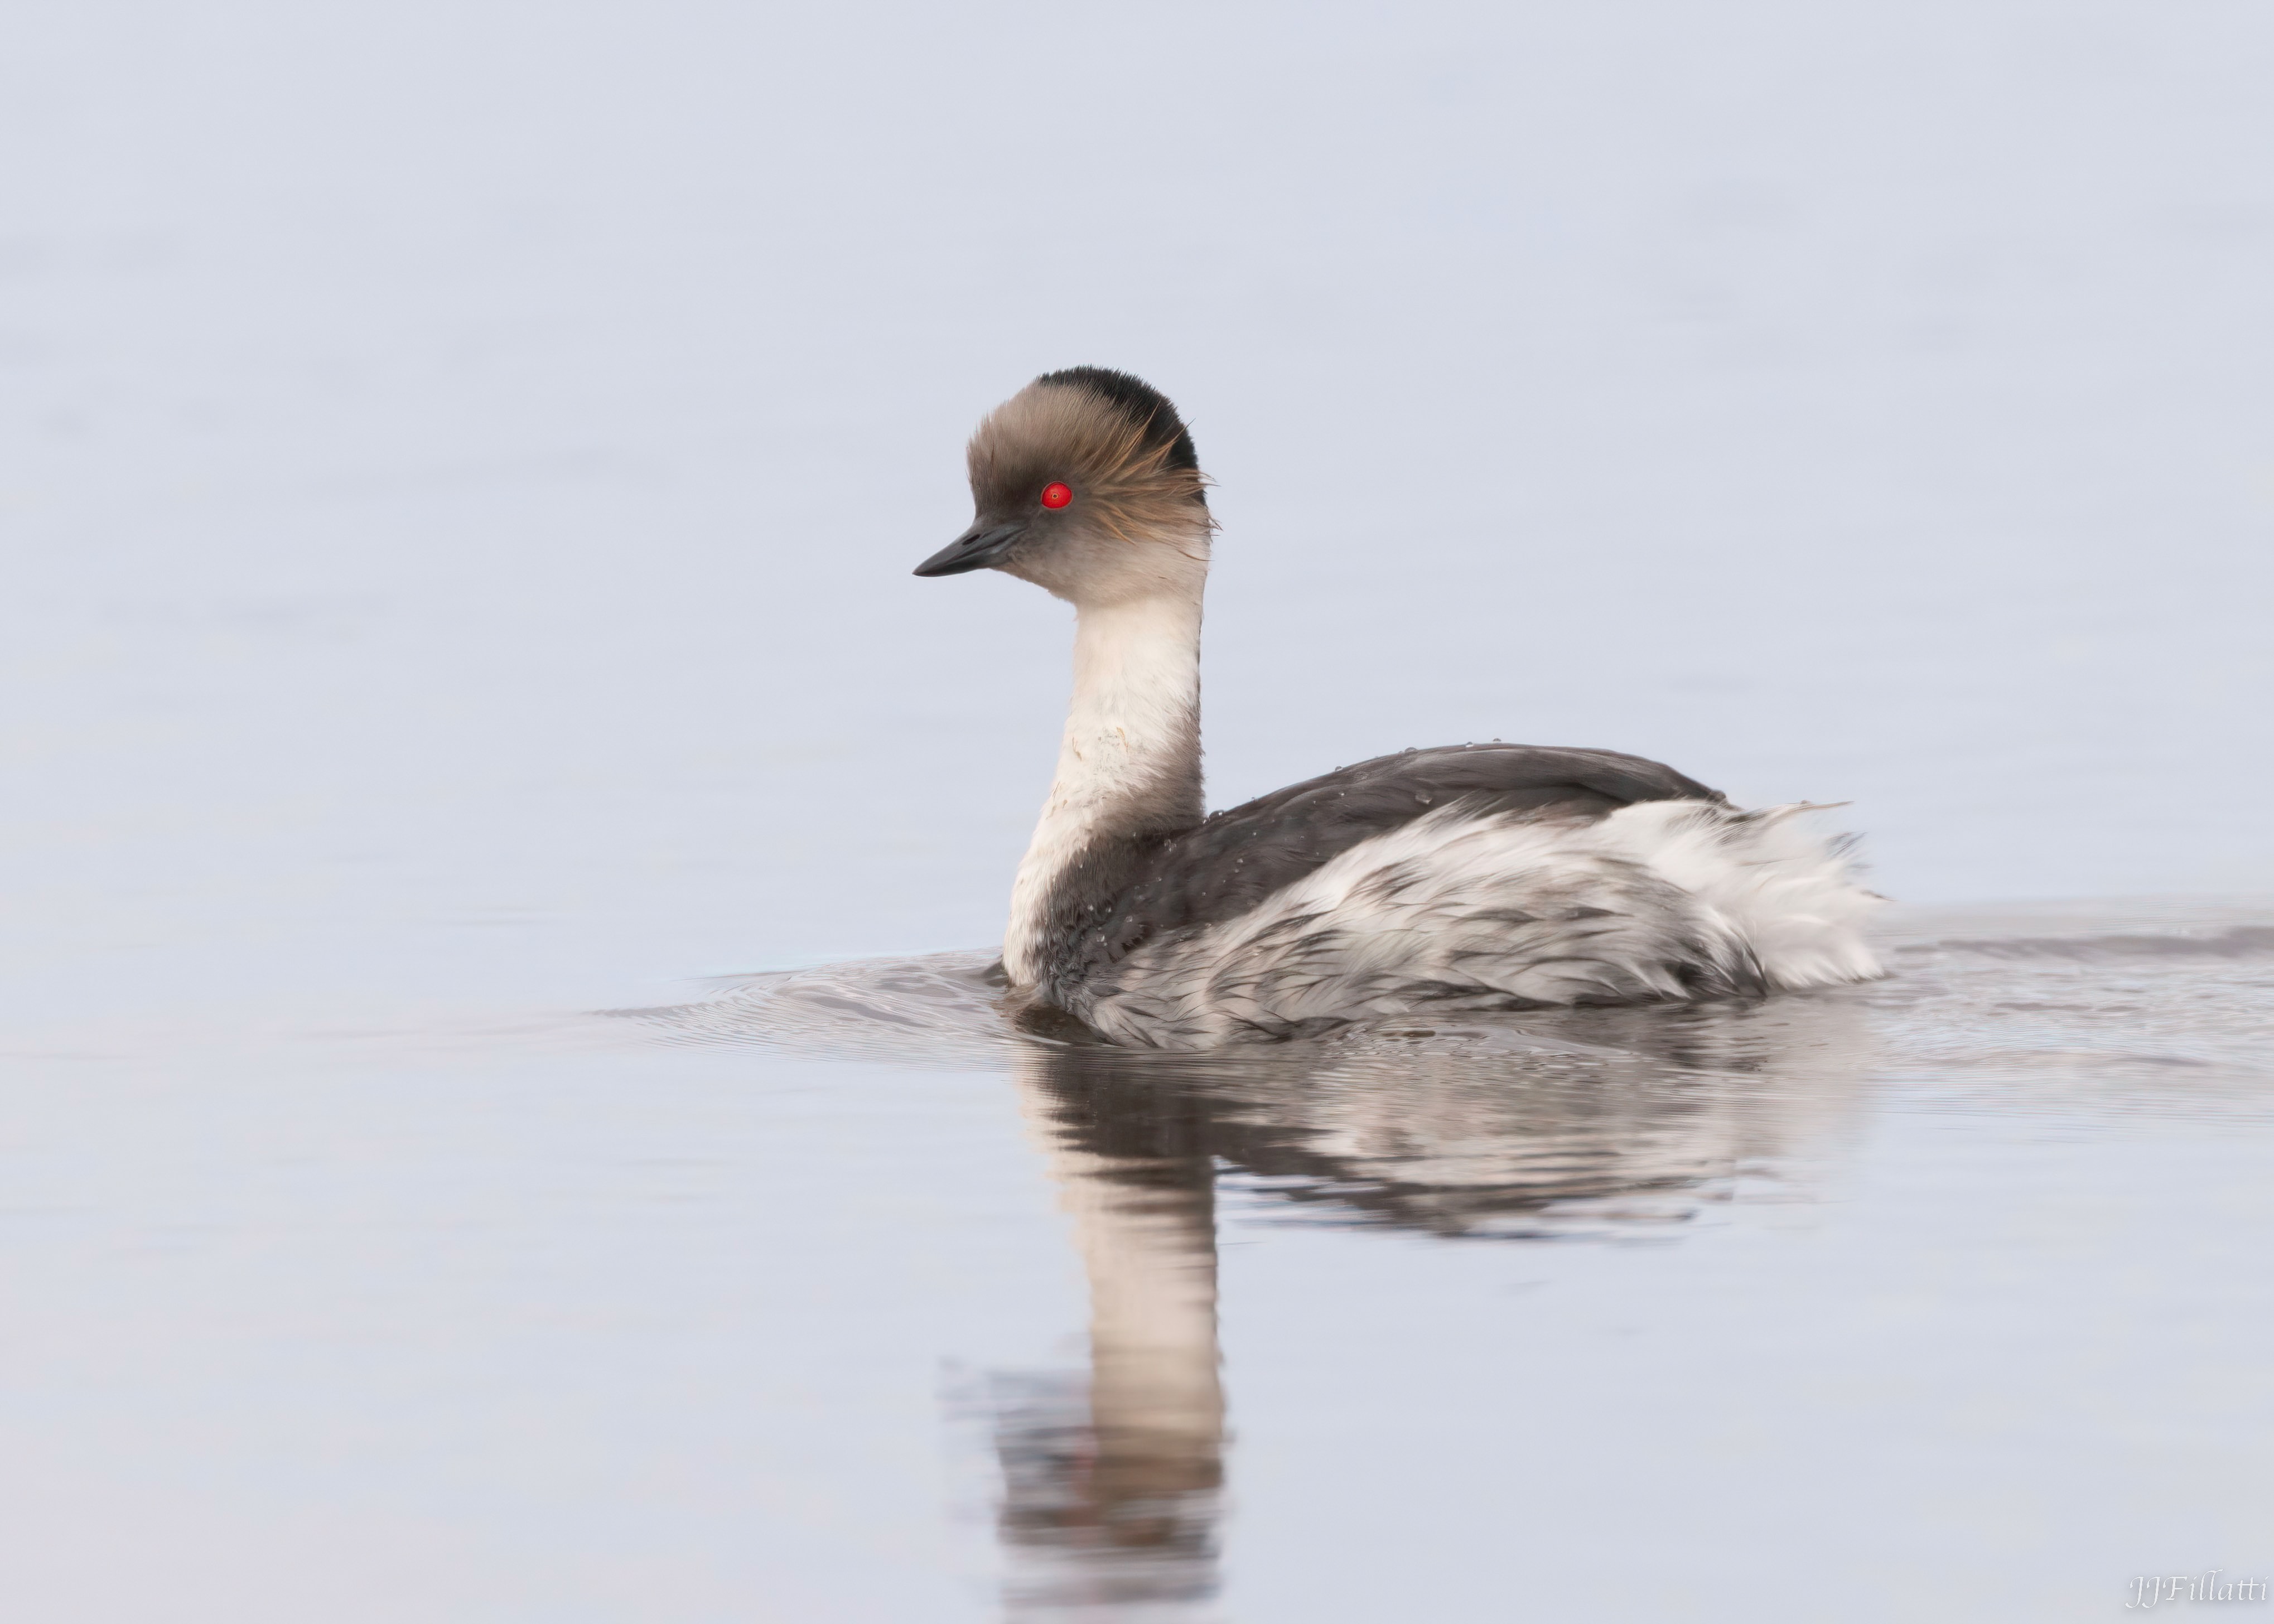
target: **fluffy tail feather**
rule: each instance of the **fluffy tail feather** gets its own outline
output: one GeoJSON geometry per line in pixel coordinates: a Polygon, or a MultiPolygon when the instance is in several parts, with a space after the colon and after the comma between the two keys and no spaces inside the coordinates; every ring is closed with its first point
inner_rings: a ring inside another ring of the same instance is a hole
{"type": "Polygon", "coordinates": [[[1832,808],[1803,802],[1749,811],[1692,801],[1656,801],[1624,808],[1605,821],[1603,835],[1627,856],[1689,892],[1718,921],[1752,948],[1772,988],[1787,990],[1872,979],[1882,972],[1863,934],[1866,921],[1884,899],[1858,883],[1854,836],[1824,832],[1811,816],[1832,808]]]}

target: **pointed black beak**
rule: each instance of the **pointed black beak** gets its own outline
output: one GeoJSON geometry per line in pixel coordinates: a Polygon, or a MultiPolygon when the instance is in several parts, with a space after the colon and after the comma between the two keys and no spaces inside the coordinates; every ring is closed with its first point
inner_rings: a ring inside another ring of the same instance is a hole
{"type": "Polygon", "coordinates": [[[915,576],[931,577],[951,575],[988,567],[1000,560],[1028,527],[1021,523],[983,528],[980,523],[915,568],[915,576]]]}

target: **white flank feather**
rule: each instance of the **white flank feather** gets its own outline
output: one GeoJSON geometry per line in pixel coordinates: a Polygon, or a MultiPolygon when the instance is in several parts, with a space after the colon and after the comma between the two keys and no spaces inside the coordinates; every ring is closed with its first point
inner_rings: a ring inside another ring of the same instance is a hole
{"type": "Polygon", "coordinates": [[[1259,1035],[1298,1033],[1335,1022],[1430,1010],[1470,1010],[1683,998],[1804,988],[1869,978],[1879,972],[1860,926],[1877,899],[1854,882],[1841,841],[1808,828],[1800,806],[1750,813],[1694,800],[1632,805],[1600,819],[1469,815],[1457,802],[1352,848],[1235,920],[1148,944],[1082,988],[1074,1013],[1116,1041],[1160,1047],[1204,1047],[1259,1035]]]}

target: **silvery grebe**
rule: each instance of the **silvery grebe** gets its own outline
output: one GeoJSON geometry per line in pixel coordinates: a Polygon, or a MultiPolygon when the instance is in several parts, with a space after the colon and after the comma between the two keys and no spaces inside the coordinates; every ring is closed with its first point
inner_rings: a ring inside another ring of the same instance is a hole
{"type": "Polygon", "coordinates": [[[1204,816],[1198,711],[1202,598],[1215,527],[1191,434],[1168,399],[1128,373],[1084,366],[1041,376],[984,419],[968,447],[975,521],[914,573],[938,577],[990,567],[1043,587],[1077,610],[1073,695],[1052,789],[1014,883],[1002,970],[1024,1007],[1062,1011],[1114,1043],[1178,1049],[1305,1035],[1385,1015],[1741,996],[1866,979],[1879,972],[1859,928],[1875,898],[1854,881],[1844,840],[1820,836],[1795,816],[1804,805],[1749,812],[1668,767],[1613,751],[1487,744],[1430,748],[1372,760],[1204,816]]]}

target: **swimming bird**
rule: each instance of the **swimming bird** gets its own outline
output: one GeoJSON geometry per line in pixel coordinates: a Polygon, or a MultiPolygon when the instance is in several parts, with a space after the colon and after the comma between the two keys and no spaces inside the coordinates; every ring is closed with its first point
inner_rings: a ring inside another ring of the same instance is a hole
{"type": "Polygon", "coordinates": [[[1609,750],[1479,743],[1417,750],[1362,762],[1211,816],[1204,814],[1199,710],[1202,599],[1216,528],[1191,432],[1167,397],[1130,373],[1085,365],[1041,376],[983,419],[967,448],[975,521],[914,573],[937,577],[990,568],[1040,586],[1076,609],[1073,696],[1052,786],[1013,885],[1001,969],[1021,1012],[1045,1020],[1067,1017],[1115,1044],[1177,1049],[1306,1036],[1379,1018],[1449,1011],[1739,997],[1866,979],[1879,973],[1860,929],[1875,898],[1854,876],[1849,841],[1812,829],[1806,803],[1749,811],[1666,765],[1609,750]]]}

